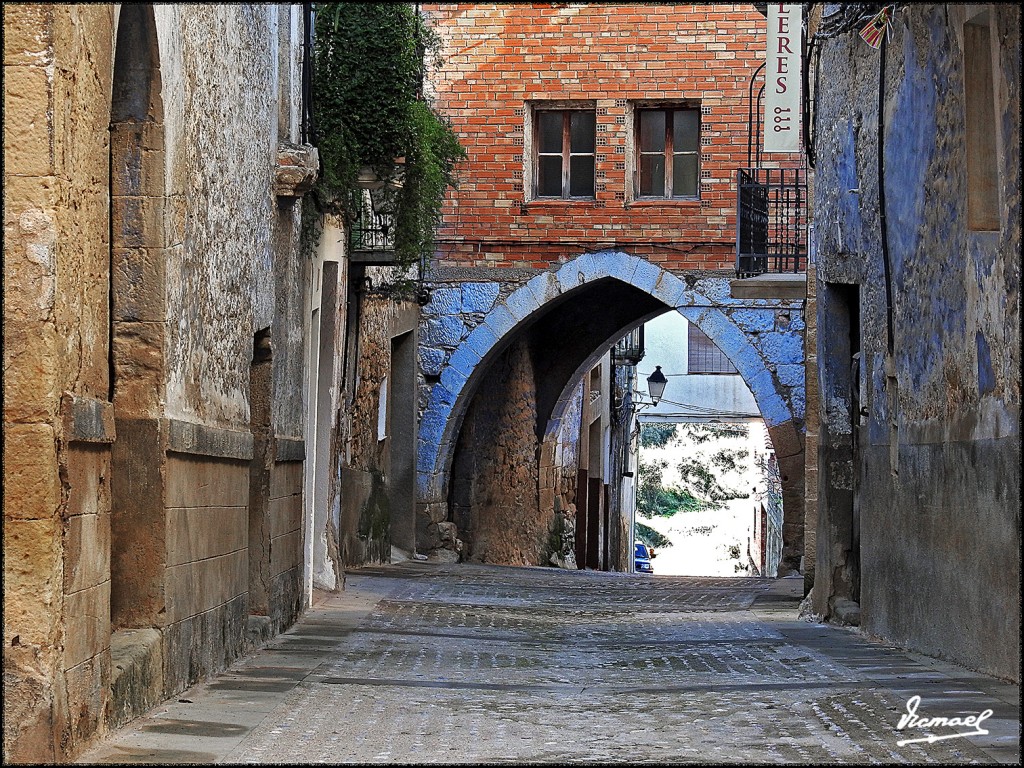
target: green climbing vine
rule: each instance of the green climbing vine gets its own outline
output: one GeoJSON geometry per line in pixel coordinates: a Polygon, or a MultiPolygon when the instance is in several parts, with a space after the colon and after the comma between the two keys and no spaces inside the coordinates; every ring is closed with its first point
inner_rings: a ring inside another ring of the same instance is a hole
{"type": "Polygon", "coordinates": [[[351,224],[358,214],[360,188],[357,183],[361,168],[371,168],[383,186],[394,222],[396,272],[406,272],[411,265],[428,263],[434,252],[435,236],[446,189],[457,184],[456,165],[466,154],[449,124],[429,106],[421,91],[426,57],[437,57],[439,41],[410,3],[316,3],[315,8],[315,39],[313,49],[313,115],[323,170],[315,192],[320,210],[346,216],[351,224]]]}

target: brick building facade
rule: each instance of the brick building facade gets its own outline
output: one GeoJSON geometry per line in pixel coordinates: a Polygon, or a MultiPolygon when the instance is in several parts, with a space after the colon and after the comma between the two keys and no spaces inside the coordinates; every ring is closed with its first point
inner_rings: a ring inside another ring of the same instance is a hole
{"type": "Polygon", "coordinates": [[[513,267],[545,268],[578,253],[616,247],[667,268],[732,270],[735,239],[736,169],[748,167],[749,97],[752,76],[764,60],[765,18],[750,5],[556,4],[448,4],[423,7],[443,42],[443,65],[431,75],[440,112],[449,117],[469,153],[441,229],[438,266],[513,267]],[[672,198],[641,194],[637,177],[638,114],[643,110],[670,108],[699,112],[698,189],[685,189],[672,198]],[[536,132],[541,114],[549,110],[593,115],[593,191],[571,200],[541,194],[535,154],[541,150],[536,132]]]}

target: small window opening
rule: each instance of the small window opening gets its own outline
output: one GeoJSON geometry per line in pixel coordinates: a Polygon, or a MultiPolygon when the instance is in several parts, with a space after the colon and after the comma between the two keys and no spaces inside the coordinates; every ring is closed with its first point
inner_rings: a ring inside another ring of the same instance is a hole
{"type": "Polygon", "coordinates": [[[593,110],[574,109],[570,110],[540,110],[536,111],[535,132],[536,161],[535,166],[535,196],[539,198],[594,198],[595,180],[596,116],[593,110]]]}
{"type": "Polygon", "coordinates": [[[739,372],[722,350],[702,331],[694,323],[688,323],[688,337],[687,370],[688,374],[736,374],[739,372]]]}

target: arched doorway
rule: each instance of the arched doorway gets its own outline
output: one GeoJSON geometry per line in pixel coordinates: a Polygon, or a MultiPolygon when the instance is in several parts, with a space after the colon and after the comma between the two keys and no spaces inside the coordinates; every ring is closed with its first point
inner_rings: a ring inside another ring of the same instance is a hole
{"type": "Polygon", "coordinates": [[[152,6],[125,4],[120,9],[115,53],[110,126],[110,206],[111,228],[110,275],[110,398],[114,406],[116,437],[112,452],[111,576],[111,630],[160,627],[164,608],[165,518],[162,479],[163,452],[159,419],[164,399],[164,342],[166,319],[163,222],[164,177],[163,114],[157,38],[152,6]]]}

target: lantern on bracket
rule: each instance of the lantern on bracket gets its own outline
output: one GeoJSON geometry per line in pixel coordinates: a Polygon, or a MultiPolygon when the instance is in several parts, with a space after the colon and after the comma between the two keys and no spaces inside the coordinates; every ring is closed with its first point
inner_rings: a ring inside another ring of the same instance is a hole
{"type": "Polygon", "coordinates": [[[655,406],[658,404],[664,393],[667,383],[667,379],[661,370],[661,366],[656,366],[655,371],[647,378],[648,388],[648,392],[655,406]]]}

